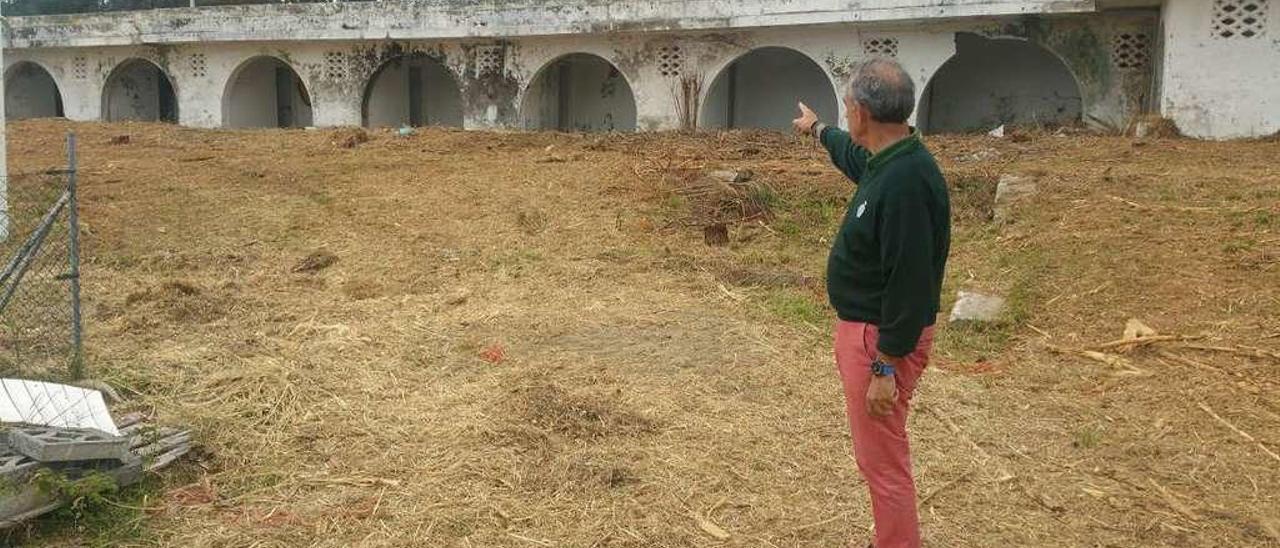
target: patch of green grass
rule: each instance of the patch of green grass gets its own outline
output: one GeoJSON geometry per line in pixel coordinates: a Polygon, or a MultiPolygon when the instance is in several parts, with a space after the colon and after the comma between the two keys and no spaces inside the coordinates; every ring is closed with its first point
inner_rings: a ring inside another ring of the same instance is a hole
{"type": "MultiPolygon", "coordinates": [[[[945,323],[937,332],[937,347],[952,359],[959,361],[984,361],[994,358],[1006,350],[1017,333],[1033,315],[1035,303],[1040,301],[1042,289],[1038,284],[1049,264],[1043,253],[1030,249],[999,255],[988,268],[992,271],[987,276],[994,276],[997,272],[1010,282],[1004,294],[1005,308],[999,321],[983,323],[973,322],[945,323]]],[[[953,281],[944,295],[955,295],[956,283],[953,281]]],[[[943,312],[949,311],[951,303],[944,303],[943,312]]]]}
{"type": "Polygon", "coordinates": [[[333,203],[333,198],[322,189],[314,188],[309,188],[305,193],[305,197],[314,203],[321,206],[327,206],[333,203]]]}
{"type": "Polygon", "coordinates": [[[1087,425],[1075,433],[1075,437],[1072,443],[1074,447],[1082,449],[1092,449],[1098,447],[1101,443],[1103,436],[1103,429],[1096,425],[1087,425]]]}
{"type": "Polygon", "coordinates": [[[774,316],[789,323],[821,329],[821,326],[829,322],[828,314],[821,303],[817,302],[812,296],[792,290],[776,290],[768,293],[764,299],[764,306],[767,311],[774,316]]]}
{"type": "Polygon", "coordinates": [[[69,479],[56,473],[42,471],[31,480],[42,491],[58,496],[64,502],[61,507],[28,523],[0,534],[0,544],[7,546],[38,544],[53,546],[82,546],[101,548],[143,543],[148,537],[145,508],[159,498],[163,483],[154,476],[132,486],[120,489],[110,477],[100,473],[92,473],[80,479],[69,479]]]}
{"type": "Polygon", "coordinates": [[[488,259],[488,267],[494,270],[502,270],[514,276],[522,275],[526,271],[530,265],[541,261],[545,258],[539,251],[532,249],[520,249],[513,251],[500,253],[488,259]]]}
{"type": "Polygon", "coordinates": [[[748,200],[760,206],[766,211],[774,211],[780,203],[781,199],[774,189],[767,185],[751,185],[748,191],[748,200]]]}

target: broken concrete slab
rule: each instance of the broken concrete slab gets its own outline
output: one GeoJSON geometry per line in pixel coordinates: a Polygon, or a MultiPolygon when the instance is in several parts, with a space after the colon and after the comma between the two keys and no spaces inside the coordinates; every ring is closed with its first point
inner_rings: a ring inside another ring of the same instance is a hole
{"type": "Polygon", "coordinates": [[[1008,219],[1012,204],[1036,193],[1037,185],[1035,178],[1011,174],[1004,174],[999,177],[994,202],[993,215],[995,222],[1002,222],[1008,219]]]}
{"type": "Polygon", "coordinates": [[[29,457],[10,450],[0,451],[0,481],[14,488],[0,493],[0,531],[56,509],[67,501],[55,493],[49,492],[32,480],[43,470],[55,474],[69,481],[76,481],[92,474],[101,474],[111,479],[116,486],[125,487],[141,481],[145,474],[167,466],[191,450],[191,436],[189,431],[163,427],[155,427],[142,422],[140,416],[127,416],[122,418],[122,438],[128,440],[129,448],[123,460],[103,459],[63,462],[39,462],[29,457]]]}
{"type": "Polygon", "coordinates": [[[964,291],[959,291],[949,319],[952,322],[970,321],[975,322],[993,322],[999,320],[1005,307],[1005,301],[1002,297],[986,295],[974,292],[964,291]]]}
{"type": "Polygon", "coordinates": [[[62,462],[105,459],[122,460],[127,457],[130,441],[128,437],[111,435],[95,429],[85,428],[67,428],[27,425],[17,425],[9,428],[7,439],[11,450],[40,462],[62,462]]]}

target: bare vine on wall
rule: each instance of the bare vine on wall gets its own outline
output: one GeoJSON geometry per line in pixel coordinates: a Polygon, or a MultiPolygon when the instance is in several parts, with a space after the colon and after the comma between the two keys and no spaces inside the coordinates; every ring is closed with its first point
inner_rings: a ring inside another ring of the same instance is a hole
{"type": "Polygon", "coordinates": [[[681,75],[674,83],[672,93],[681,130],[686,131],[693,131],[697,129],[697,116],[704,79],[701,73],[681,75]]]}

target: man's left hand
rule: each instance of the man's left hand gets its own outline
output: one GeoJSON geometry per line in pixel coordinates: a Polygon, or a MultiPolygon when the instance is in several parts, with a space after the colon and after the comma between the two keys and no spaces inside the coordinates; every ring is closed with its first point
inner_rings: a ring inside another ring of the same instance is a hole
{"type": "Polygon", "coordinates": [[[868,388],[866,399],[868,413],[875,417],[886,417],[892,413],[898,394],[894,375],[878,376],[873,375],[868,388]]]}
{"type": "Polygon", "coordinates": [[[796,132],[802,135],[811,135],[813,126],[818,120],[817,115],[806,105],[802,101],[798,105],[800,116],[793,120],[793,126],[796,132]]]}

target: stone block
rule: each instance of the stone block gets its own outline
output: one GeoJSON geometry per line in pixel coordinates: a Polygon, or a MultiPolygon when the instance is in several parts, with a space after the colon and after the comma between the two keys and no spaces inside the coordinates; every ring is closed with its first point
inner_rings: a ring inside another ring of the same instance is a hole
{"type": "Polygon", "coordinates": [[[996,191],[994,209],[994,220],[1001,223],[1008,218],[1010,208],[1013,203],[1033,194],[1037,191],[1037,185],[1035,179],[1030,177],[1008,174],[1004,174],[999,177],[996,191]]]}
{"type": "Polygon", "coordinates": [[[960,291],[949,318],[951,322],[969,321],[978,322],[993,322],[999,319],[1005,307],[1005,301],[1002,297],[985,295],[973,292],[960,291]]]}

